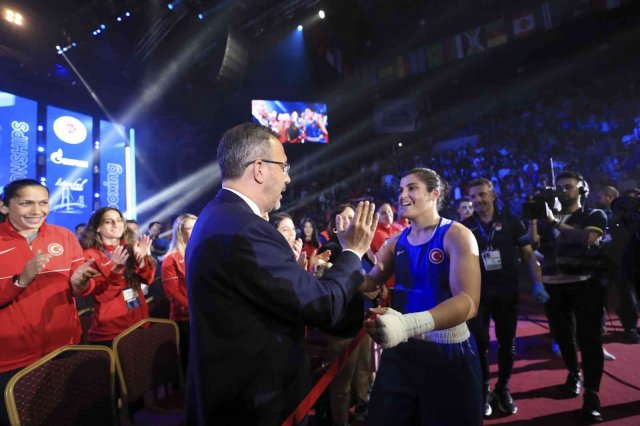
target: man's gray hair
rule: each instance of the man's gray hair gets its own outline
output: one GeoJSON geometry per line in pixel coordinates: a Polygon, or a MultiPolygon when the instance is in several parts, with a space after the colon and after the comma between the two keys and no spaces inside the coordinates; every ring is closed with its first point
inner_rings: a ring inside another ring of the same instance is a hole
{"type": "Polygon", "coordinates": [[[270,151],[270,139],[274,138],[278,139],[278,135],[267,127],[258,124],[248,123],[244,123],[230,129],[224,133],[219,143],[217,150],[217,159],[223,179],[236,179],[241,177],[247,165],[253,161],[260,159],[269,159],[270,151]]]}

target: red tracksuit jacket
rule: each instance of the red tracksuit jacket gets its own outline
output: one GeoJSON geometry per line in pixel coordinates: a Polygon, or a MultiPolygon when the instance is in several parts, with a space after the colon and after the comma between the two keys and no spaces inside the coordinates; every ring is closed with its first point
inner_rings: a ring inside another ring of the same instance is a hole
{"type": "Polygon", "coordinates": [[[75,236],[68,229],[44,223],[40,228],[38,234],[31,244],[13,228],[7,218],[0,226],[0,372],[17,369],[31,364],[47,354],[64,345],[75,344],[80,341],[82,332],[69,279],[74,270],[85,262],[82,250],[75,236]],[[16,287],[13,276],[20,274],[28,261],[39,251],[52,254],[51,259],[27,288],[16,287]]]}
{"type": "Polygon", "coordinates": [[[187,292],[185,274],[185,268],[184,257],[177,251],[172,251],[165,256],[162,265],[162,284],[166,295],[170,302],[170,319],[176,321],[189,321],[187,292]]]}
{"type": "MultiPolygon", "coordinates": [[[[96,248],[85,249],[84,254],[87,259],[95,259],[94,268],[100,273],[90,279],[85,289],[78,294],[84,296],[93,295],[94,301],[94,313],[91,326],[88,332],[87,341],[109,341],[114,339],[117,335],[142,319],[149,317],[147,305],[141,290],[138,291],[139,307],[131,309],[127,307],[123,293],[129,286],[122,271],[118,272],[114,271],[114,265],[110,258],[110,254],[114,247],[107,247],[106,252],[96,248]]],[[[155,271],[155,262],[147,256],[144,268],[136,268],[134,273],[146,282],[152,283],[155,271]]]]}

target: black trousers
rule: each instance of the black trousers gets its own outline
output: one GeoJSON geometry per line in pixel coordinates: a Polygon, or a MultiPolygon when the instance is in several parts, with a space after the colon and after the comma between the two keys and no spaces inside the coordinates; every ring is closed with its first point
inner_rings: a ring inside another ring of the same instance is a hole
{"type": "Polygon", "coordinates": [[[490,319],[493,318],[498,345],[498,386],[506,386],[510,379],[513,367],[515,352],[515,342],[517,322],[517,307],[519,295],[514,294],[483,296],[480,301],[477,316],[468,322],[469,328],[475,339],[478,350],[483,382],[484,386],[489,386],[489,369],[488,354],[490,339],[489,335],[490,319]]]}
{"type": "Polygon", "coordinates": [[[636,292],[633,284],[629,278],[618,268],[613,268],[609,274],[609,281],[615,285],[619,298],[619,304],[617,311],[621,322],[625,330],[635,330],[637,326],[638,318],[636,292]]]}
{"type": "Polygon", "coordinates": [[[604,360],[602,345],[602,324],[604,312],[604,303],[605,289],[598,280],[593,279],[583,282],[563,284],[544,284],[550,298],[545,307],[552,334],[559,346],[567,369],[573,373],[579,373],[576,339],[581,351],[585,388],[593,391],[598,392],[603,372],[604,360]]]}

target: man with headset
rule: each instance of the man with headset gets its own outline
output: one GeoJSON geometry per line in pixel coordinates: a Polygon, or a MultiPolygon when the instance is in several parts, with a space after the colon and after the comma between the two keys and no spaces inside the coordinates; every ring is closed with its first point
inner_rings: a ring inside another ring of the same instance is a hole
{"type": "Polygon", "coordinates": [[[575,336],[580,347],[584,374],[584,400],[582,414],[588,421],[603,421],[598,393],[603,370],[602,326],[605,289],[598,278],[600,255],[599,243],[607,224],[607,217],[603,210],[584,208],[584,200],[589,192],[587,183],[579,173],[564,170],[558,175],[557,182],[558,198],[562,207],[557,217],[547,204],[545,217],[538,224],[532,220],[530,232],[534,245],[539,242],[539,251],[544,257],[542,261],[543,284],[550,297],[545,307],[551,330],[560,347],[565,364],[569,372],[566,382],[567,391],[573,396],[579,396],[583,383],[578,364],[575,336]]]}

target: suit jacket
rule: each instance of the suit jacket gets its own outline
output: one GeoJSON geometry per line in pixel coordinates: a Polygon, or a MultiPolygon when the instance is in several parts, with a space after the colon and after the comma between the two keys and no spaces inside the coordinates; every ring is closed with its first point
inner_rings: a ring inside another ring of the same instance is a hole
{"type": "Polygon", "coordinates": [[[245,201],[230,191],[221,189],[199,216],[186,250],[187,282],[191,319],[190,337],[191,341],[188,375],[188,424],[280,424],[293,410],[307,390],[309,382],[308,363],[304,349],[304,325],[327,326],[338,322],[362,281],[360,258],[352,252],[344,252],[319,281],[298,265],[286,240],[272,225],[254,213],[245,201]]]}

